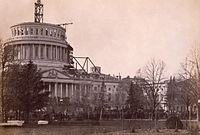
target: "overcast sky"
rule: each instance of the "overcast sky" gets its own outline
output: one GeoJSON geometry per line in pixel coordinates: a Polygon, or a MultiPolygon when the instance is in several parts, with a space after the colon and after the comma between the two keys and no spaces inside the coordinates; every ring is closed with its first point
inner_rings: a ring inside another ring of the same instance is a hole
{"type": "MultiPolygon", "coordinates": [[[[176,73],[180,67],[180,62],[182,62],[186,56],[191,45],[199,42],[200,36],[200,0],[42,0],[44,7],[44,21],[48,23],[58,23],[72,22],[75,24],[67,26],[67,33],[68,41],[74,49],[74,56],[89,56],[95,64],[101,66],[104,73],[115,74],[122,74],[124,77],[128,75],[134,76],[137,69],[141,68],[153,57],[163,60],[166,64],[166,72],[168,75],[172,75],[176,73]]],[[[34,0],[0,0],[0,36],[5,39],[9,37],[10,33],[10,26],[23,22],[29,22],[33,21],[34,0]]]]}

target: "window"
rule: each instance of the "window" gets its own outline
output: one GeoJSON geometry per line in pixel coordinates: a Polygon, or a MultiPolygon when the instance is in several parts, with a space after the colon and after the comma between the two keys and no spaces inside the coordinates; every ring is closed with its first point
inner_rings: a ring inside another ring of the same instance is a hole
{"type": "Polygon", "coordinates": [[[20,35],[20,32],[18,28],[17,33],[17,35],[20,35]]]}
{"type": "Polygon", "coordinates": [[[53,51],[52,49],[52,55],[54,61],[56,58],[56,47],[54,46],[52,47],[53,51]]]}
{"type": "Polygon", "coordinates": [[[54,37],[56,37],[56,34],[57,30],[54,30],[54,37]]]}
{"type": "Polygon", "coordinates": [[[65,61],[65,48],[62,48],[62,61],[65,61]]]}
{"type": "Polygon", "coordinates": [[[50,32],[50,36],[53,36],[53,33],[51,29],[50,32]]]}
{"type": "Polygon", "coordinates": [[[52,59],[50,58],[51,54],[50,56],[51,52],[51,46],[47,45],[49,46],[46,46],[46,55],[47,59],[52,59]]]}
{"type": "Polygon", "coordinates": [[[46,27],[46,36],[48,36],[48,29],[46,27]]]}
{"type": "Polygon", "coordinates": [[[53,83],[51,83],[51,91],[52,97],[55,97],[55,84],[53,83]]]}
{"type": "Polygon", "coordinates": [[[33,46],[35,47],[35,58],[38,59],[39,55],[38,54],[39,50],[39,46],[37,45],[33,46]]]}
{"type": "Polygon", "coordinates": [[[29,47],[30,45],[30,59],[34,58],[33,57],[33,45],[30,44],[29,47]]]}
{"type": "Polygon", "coordinates": [[[177,106],[177,113],[179,110],[179,106],[177,106]]]}
{"type": "Polygon", "coordinates": [[[21,46],[19,44],[17,47],[17,58],[20,59],[21,57],[21,46]]]}
{"type": "Polygon", "coordinates": [[[14,60],[18,59],[17,58],[17,50],[18,52],[17,47],[16,45],[14,46],[13,47],[14,60]]]}
{"type": "Polygon", "coordinates": [[[30,28],[30,35],[33,35],[33,28],[30,28]]]}
{"type": "Polygon", "coordinates": [[[30,49],[29,45],[25,45],[25,59],[30,59],[30,49]]]}
{"type": "Polygon", "coordinates": [[[60,59],[60,47],[57,47],[57,57],[59,61],[60,59]]]}
{"type": "Polygon", "coordinates": [[[41,35],[43,35],[43,28],[41,28],[41,35]]]}
{"type": "Polygon", "coordinates": [[[63,33],[61,36],[62,41],[63,40],[65,40],[65,35],[63,33]]]}
{"type": "Polygon", "coordinates": [[[61,97],[61,84],[59,82],[57,85],[57,97],[61,97]]]}
{"type": "Polygon", "coordinates": [[[25,28],[25,35],[28,35],[28,28],[25,28]]]}
{"type": "Polygon", "coordinates": [[[64,48],[64,61],[67,62],[67,50],[68,49],[64,48]]]}
{"type": "Polygon", "coordinates": [[[108,96],[108,101],[111,101],[111,93],[109,93],[108,96]]]}
{"type": "Polygon", "coordinates": [[[21,28],[21,35],[24,35],[24,30],[25,29],[21,28]]]}
{"type": "Polygon", "coordinates": [[[40,58],[43,59],[44,59],[44,45],[41,45],[40,48],[40,58]]]}
{"type": "Polygon", "coordinates": [[[57,37],[59,38],[60,35],[58,31],[57,37]]]}
{"type": "Polygon", "coordinates": [[[38,28],[36,28],[36,35],[38,35],[38,28]]]}
{"type": "Polygon", "coordinates": [[[49,83],[47,82],[45,82],[45,91],[49,91],[49,83]]]}
{"type": "Polygon", "coordinates": [[[66,88],[66,84],[64,83],[62,83],[62,97],[66,97],[66,90],[67,92],[66,88]]]}
{"type": "Polygon", "coordinates": [[[14,29],[14,36],[16,36],[16,29],[14,29]]]}

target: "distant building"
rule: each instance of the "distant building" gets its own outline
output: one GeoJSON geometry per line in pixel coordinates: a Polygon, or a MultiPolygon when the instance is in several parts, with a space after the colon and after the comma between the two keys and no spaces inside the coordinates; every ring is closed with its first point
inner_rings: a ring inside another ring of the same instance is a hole
{"type": "MultiPolygon", "coordinates": [[[[136,76],[132,78],[128,76],[129,77],[123,78],[121,82],[123,83],[127,83],[128,86],[128,83],[132,82],[133,84],[137,84],[142,88],[141,90],[143,91],[144,97],[148,98],[147,94],[148,88],[151,84],[146,81],[145,78],[144,78],[137,76],[136,78],[136,76]]],[[[166,101],[166,97],[167,87],[168,82],[166,79],[166,81],[159,83],[160,88],[159,88],[160,90],[158,92],[158,98],[159,104],[158,109],[161,109],[166,111],[167,109],[166,101]]],[[[126,99],[127,101],[128,93],[128,89],[123,89],[127,91],[122,92],[125,94],[124,102],[125,104],[126,99]]],[[[147,103],[145,106],[144,104],[144,109],[148,109],[147,110],[149,109],[149,105],[147,103]]]]}
{"type": "Polygon", "coordinates": [[[194,95],[196,94],[194,90],[193,84],[192,84],[190,79],[175,79],[175,77],[170,77],[170,79],[167,84],[167,91],[166,95],[167,111],[170,113],[175,113],[181,115],[182,117],[186,117],[187,116],[190,109],[192,106],[192,113],[196,118],[197,108],[196,104],[197,102],[197,97],[194,95]]]}

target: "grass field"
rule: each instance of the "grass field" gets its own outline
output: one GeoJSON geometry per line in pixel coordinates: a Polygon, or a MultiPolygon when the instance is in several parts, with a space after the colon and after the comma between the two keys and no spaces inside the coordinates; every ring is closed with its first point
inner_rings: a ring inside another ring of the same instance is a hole
{"type": "Polygon", "coordinates": [[[130,121],[126,120],[128,121],[102,121],[97,125],[92,125],[90,124],[86,125],[78,123],[74,123],[70,124],[70,122],[66,124],[60,123],[62,124],[56,124],[39,126],[35,125],[35,126],[30,125],[19,128],[0,128],[0,135],[189,135],[192,134],[185,130],[180,130],[176,133],[175,130],[170,130],[165,128],[165,123],[164,121],[160,121],[157,126],[159,128],[159,132],[155,132],[154,127],[155,123],[151,121],[143,120],[134,120],[130,121]],[[131,133],[131,128],[134,127],[135,131],[135,133],[131,133]]]}

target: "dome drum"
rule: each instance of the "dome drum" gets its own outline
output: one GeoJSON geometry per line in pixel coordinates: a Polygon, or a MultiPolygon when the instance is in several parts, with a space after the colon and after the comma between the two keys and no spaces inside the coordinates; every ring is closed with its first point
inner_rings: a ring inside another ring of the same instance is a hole
{"type": "Polygon", "coordinates": [[[12,46],[14,58],[15,61],[24,61],[31,60],[37,64],[42,63],[59,67],[64,67],[64,65],[71,65],[71,61],[73,53],[73,49],[67,42],[65,36],[66,30],[62,27],[57,25],[44,23],[23,23],[11,27],[12,34],[12,38],[11,38],[4,44],[7,46],[12,46]],[[53,62],[54,64],[51,63],[53,62]]]}

